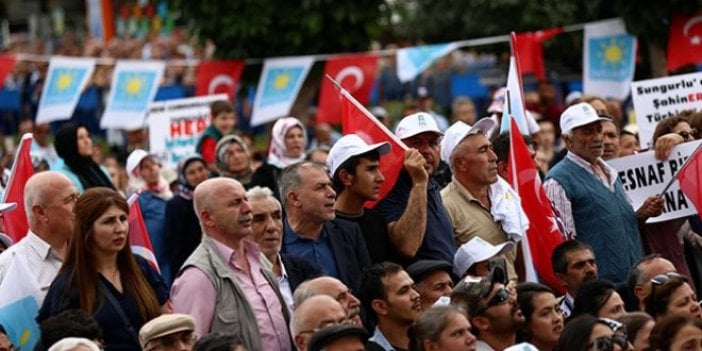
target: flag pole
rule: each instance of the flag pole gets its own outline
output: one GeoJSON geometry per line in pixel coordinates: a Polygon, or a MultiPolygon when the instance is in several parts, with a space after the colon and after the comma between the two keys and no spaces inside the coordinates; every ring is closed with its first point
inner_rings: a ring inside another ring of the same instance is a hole
{"type": "Polygon", "coordinates": [[[675,180],[677,180],[677,175],[687,166],[690,161],[702,148],[702,143],[701,141],[689,157],[686,160],[683,164],[675,173],[665,187],[658,195],[661,196],[666,193],[666,192],[672,185],[675,180]]]}

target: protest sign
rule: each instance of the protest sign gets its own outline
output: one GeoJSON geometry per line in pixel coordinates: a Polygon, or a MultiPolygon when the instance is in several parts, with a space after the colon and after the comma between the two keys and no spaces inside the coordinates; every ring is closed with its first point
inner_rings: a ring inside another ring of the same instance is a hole
{"type": "Polygon", "coordinates": [[[201,133],[210,123],[210,103],[219,100],[228,100],[228,96],[224,94],[218,94],[199,97],[171,100],[151,104],[148,116],[150,151],[158,156],[165,168],[175,169],[180,159],[195,152],[195,147],[201,133]]]}
{"type": "Polygon", "coordinates": [[[633,82],[631,85],[633,101],[636,112],[640,141],[643,148],[650,148],[653,134],[656,126],[661,120],[675,115],[687,109],[699,109],[702,104],[702,72],[633,82]]]}
{"type": "MultiPolygon", "coordinates": [[[[645,152],[608,161],[608,163],[618,171],[619,177],[628,196],[632,200],[634,209],[638,209],[647,197],[659,194],[676,174],[701,141],[693,141],[676,146],[672,151],[668,160],[662,161],[655,159],[653,151],[645,152]]],[[[693,204],[680,189],[676,179],[663,195],[666,202],[663,214],[657,217],[650,218],[647,222],[651,223],[664,221],[688,216],[697,213],[693,204]]]]}

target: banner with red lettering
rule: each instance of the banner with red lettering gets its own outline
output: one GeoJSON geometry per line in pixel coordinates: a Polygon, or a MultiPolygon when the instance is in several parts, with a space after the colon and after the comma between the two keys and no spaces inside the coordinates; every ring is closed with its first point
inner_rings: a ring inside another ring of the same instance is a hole
{"type": "Polygon", "coordinates": [[[147,118],[147,124],[149,128],[149,134],[150,152],[156,154],[162,162],[163,166],[167,168],[175,169],[180,159],[195,152],[195,147],[198,139],[203,130],[210,124],[210,106],[212,102],[219,100],[227,100],[228,96],[224,94],[172,100],[152,103],[147,118]]]}
{"type": "MultiPolygon", "coordinates": [[[[330,76],[363,105],[368,103],[377,72],[379,55],[371,54],[354,55],[332,57],[326,62],[324,74],[330,76]]],[[[341,124],[341,114],[340,95],[337,88],[327,79],[322,79],[320,91],[318,108],[316,117],[317,123],[341,124]]]]}

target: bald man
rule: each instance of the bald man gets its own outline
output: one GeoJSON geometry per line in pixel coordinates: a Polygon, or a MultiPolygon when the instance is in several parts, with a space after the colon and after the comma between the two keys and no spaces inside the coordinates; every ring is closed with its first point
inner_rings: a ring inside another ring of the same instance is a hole
{"type": "Polygon", "coordinates": [[[340,303],[331,297],[326,295],[315,295],[302,302],[295,310],[291,322],[291,333],[293,336],[295,345],[298,351],[306,351],[310,339],[314,333],[318,330],[331,325],[346,324],[348,320],[346,313],[340,303]]]}
{"type": "Polygon", "coordinates": [[[73,230],[73,209],[79,193],[69,178],[59,172],[41,172],[32,176],[27,182],[24,189],[24,203],[29,225],[29,230],[26,236],[3,252],[0,256],[0,282],[4,279],[7,270],[15,257],[20,256],[25,258],[29,269],[41,290],[42,301],[51,283],[56,276],[63,262],[73,230]]]}
{"type": "Polygon", "coordinates": [[[279,291],[276,278],[270,271],[270,263],[264,258],[257,244],[249,239],[252,233],[252,209],[247,199],[245,189],[238,181],[228,178],[212,178],[198,185],[194,192],[194,208],[203,233],[203,241],[194,251],[181,268],[172,288],[171,297],[175,312],[189,314],[195,318],[197,334],[203,336],[213,332],[223,332],[232,333],[242,338],[247,350],[292,350],[292,343],[287,329],[288,311],[285,302],[279,291]]]}
{"type": "Polygon", "coordinates": [[[341,304],[350,320],[350,324],[363,329],[363,324],[360,315],[360,302],[348,287],[339,280],[328,276],[324,276],[308,280],[299,285],[295,291],[293,297],[295,306],[298,306],[311,297],[318,295],[326,295],[331,297],[341,304]]]}

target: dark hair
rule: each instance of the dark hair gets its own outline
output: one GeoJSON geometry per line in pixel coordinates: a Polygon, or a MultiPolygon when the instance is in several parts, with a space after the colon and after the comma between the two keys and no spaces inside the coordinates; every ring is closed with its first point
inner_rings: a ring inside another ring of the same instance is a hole
{"type": "Polygon", "coordinates": [[[644,310],[654,318],[657,318],[666,312],[669,303],[671,295],[684,284],[688,282],[687,278],[680,275],[672,275],[664,284],[654,284],[653,282],[649,282],[645,285],[642,293],[643,297],[644,310]]]}
{"type": "Polygon", "coordinates": [[[78,133],[79,129],[83,128],[88,131],[86,127],[78,123],[68,122],[61,126],[58,130],[54,139],[54,143],[57,154],[62,158],[68,167],[77,177],[84,189],[95,187],[100,187],[115,188],[111,180],[94,160],[89,156],[80,155],[78,148],[78,133]]]}
{"type": "Polygon", "coordinates": [[[558,343],[554,351],[587,351],[589,343],[590,336],[594,327],[598,320],[597,318],[590,315],[582,315],[566,323],[563,332],[559,338],[558,343]]]}
{"type": "Polygon", "coordinates": [[[654,326],[650,336],[650,345],[649,350],[664,351],[669,351],[673,340],[682,328],[689,325],[696,327],[702,331],[702,321],[698,319],[682,315],[673,315],[663,319],[654,326]]]}
{"type": "Polygon", "coordinates": [[[687,114],[681,114],[683,113],[677,115],[663,119],[657,124],[652,137],[652,142],[653,144],[662,136],[666,134],[672,133],[674,128],[680,123],[684,122],[689,123],[688,116],[687,114]]]}
{"type": "Polygon", "coordinates": [[[525,318],[525,324],[527,324],[531,321],[532,315],[534,312],[534,298],[538,295],[544,293],[549,293],[556,296],[555,292],[549,287],[543,284],[528,282],[521,283],[516,286],[517,294],[517,302],[521,311],[525,318]]]}
{"type": "Polygon", "coordinates": [[[627,335],[628,341],[633,344],[641,328],[642,328],[650,321],[654,321],[654,319],[648,314],[644,312],[630,312],[619,318],[619,322],[620,322],[625,326],[628,333],[627,335]]]}
{"type": "Polygon", "coordinates": [[[395,274],[403,270],[402,266],[392,262],[384,261],[386,262],[377,263],[365,268],[362,273],[359,284],[359,297],[368,317],[374,322],[377,321],[377,317],[374,312],[372,305],[373,300],[379,299],[383,300],[387,298],[387,293],[384,285],[382,279],[395,274]]]}
{"type": "Polygon", "coordinates": [[[342,170],[346,170],[348,174],[352,175],[356,175],[356,170],[362,159],[366,159],[370,161],[377,161],[380,159],[380,155],[377,149],[367,152],[350,158],[340,165],[332,176],[332,184],[334,189],[338,194],[345,189],[345,185],[343,183],[339,178],[339,174],[342,170]]]}
{"type": "Polygon", "coordinates": [[[573,318],[583,314],[588,314],[597,317],[599,311],[607,302],[616,291],[616,287],[612,282],[602,279],[593,279],[585,282],[580,288],[574,301],[574,308],[570,317],[573,318]]]}
{"type": "MultiPolygon", "coordinates": [[[[498,162],[503,161],[507,161],[509,156],[511,140],[509,132],[505,132],[500,134],[493,137],[491,141],[493,148],[493,150],[497,157],[498,162]]],[[[522,135],[524,142],[528,145],[532,143],[532,137],[527,135],[522,135]]]]}
{"type": "MultiPolygon", "coordinates": [[[[699,133],[702,131],[702,111],[688,110],[683,111],[679,114],[683,115],[687,115],[687,118],[691,128],[697,129],[699,133]]],[[[699,134],[698,133],[697,137],[701,136],[699,134]]]]}
{"type": "Polygon", "coordinates": [[[211,117],[214,118],[221,113],[225,113],[234,112],[233,106],[231,102],[224,100],[218,100],[213,102],[210,106],[211,117]]]}
{"type": "Polygon", "coordinates": [[[570,253],[583,250],[588,250],[594,254],[591,246],[583,242],[575,240],[567,240],[557,246],[552,253],[551,258],[552,265],[554,273],[558,273],[565,274],[567,273],[568,264],[566,256],[570,253]]]}
{"type": "Polygon", "coordinates": [[[69,337],[80,337],[95,341],[102,339],[102,331],[96,321],[84,311],[76,309],[70,309],[42,321],[40,325],[41,337],[40,350],[46,350],[52,345],[64,338],[69,337]]]}
{"type": "Polygon", "coordinates": [[[234,350],[238,347],[243,345],[242,339],[238,335],[227,333],[213,333],[202,337],[194,344],[192,350],[195,351],[230,351],[234,350]]]}

